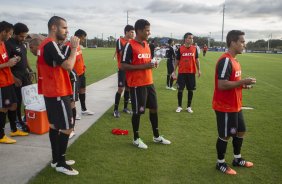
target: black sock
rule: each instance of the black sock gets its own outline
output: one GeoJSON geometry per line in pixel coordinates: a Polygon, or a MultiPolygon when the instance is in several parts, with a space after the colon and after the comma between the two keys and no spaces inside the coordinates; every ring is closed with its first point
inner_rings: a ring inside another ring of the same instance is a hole
{"type": "Polygon", "coordinates": [[[126,109],[128,105],[129,95],[129,91],[125,90],[124,93],[124,109],[126,109]]]}
{"type": "Polygon", "coordinates": [[[87,110],[85,102],[86,96],[86,95],[84,92],[83,94],[79,94],[79,98],[81,106],[81,110],[84,111],[86,111],[87,110]]]}
{"type": "Polygon", "coordinates": [[[116,91],[115,100],[114,110],[118,110],[119,102],[120,102],[121,94],[120,94],[117,92],[116,91]]]}
{"type": "Polygon", "coordinates": [[[65,133],[60,132],[58,138],[59,136],[59,154],[57,167],[62,166],[66,164],[65,161],[65,157],[68,144],[69,136],[68,134],[63,134],[65,133]]]}
{"type": "Polygon", "coordinates": [[[156,113],[151,113],[150,111],[149,117],[151,122],[153,133],[155,138],[159,137],[158,124],[158,114],[156,113]]]}
{"type": "Polygon", "coordinates": [[[134,114],[132,116],[132,123],[134,136],[134,140],[138,139],[139,137],[139,129],[140,119],[140,115],[134,114]]]}
{"type": "Polygon", "coordinates": [[[188,100],[187,107],[191,107],[192,100],[193,96],[193,91],[192,90],[188,90],[188,100]]]}
{"type": "Polygon", "coordinates": [[[5,134],[4,129],[5,129],[6,117],[6,113],[2,112],[0,112],[0,139],[2,139],[5,134]]]}
{"type": "Polygon", "coordinates": [[[182,100],[183,92],[182,91],[180,92],[179,90],[177,95],[178,97],[178,106],[181,107],[182,105],[182,100]]]}
{"type": "Polygon", "coordinates": [[[167,86],[170,87],[170,75],[167,75],[167,86]]]}
{"type": "Polygon", "coordinates": [[[76,117],[76,107],[74,107],[73,109],[72,107],[73,120],[73,127],[75,127],[76,117]]]}
{"type": "Polygon", "coordinates": [[[234,155],[239,155],[240,154],[243,141],[243,138],[239,137],[233,137],[232,144],[233,142],[233,149],[234,155]]]}
{"type": "Polygon", "coordinates": [[[59,144],[58,139],[59,135],[57,134],[59,134],[58,130],[57,130],[50,128],[49,131],[49,137],[51,145],[52,155],[52,163],[57,163],[58,161],[59,152],[58,154],[59,147],[59,144]]]}
{"type": "Polygon", "coordinates": [[[21,115],[21,110],[22,100],[21,87],[16,87],[15,90],[17,98],[17,107],[16,112],[17,116],[15,117],[17,117],[19,122],[23,122],[21,115]]]}
{"type": "Polygon", "coordinates": [[[218,158],[218,160],[223,160],[224,158],[225,152],[226,154],[227,144],[229,142],[225,141],[224,141],[220,138],[218,138],[217,141],[216,146],[218,158]]]}
{"type": "Polygon", "coordinates": [[[173,83],[173,79],[170,75],[169,87],[172,87],[173,83]]]}
{"type": "Polygon", "coordinates": [[[16,111],[17,110],[13,111],[8,110],[8,119],[10,123],[10,127],[12,132],[16,132],[17,131],[16,122],[15,124],[16,118],[17,114],[16,116],[16,111]]]}

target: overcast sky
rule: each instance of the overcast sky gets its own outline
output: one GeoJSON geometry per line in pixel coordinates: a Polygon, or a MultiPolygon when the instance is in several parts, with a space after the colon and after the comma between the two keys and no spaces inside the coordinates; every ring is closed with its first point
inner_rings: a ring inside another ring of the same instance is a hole
{"type": "MultiPolygon", "coordinates": [[[[126,12],[129,11],[129,24],[134,25],[135,21],[140,18],[147,19],[151,24],[151,37],[164,36],[177,38],[181,38],[187,32],[191,32],[197,36],[210,36],[217,40],[221,41],[222,19],[222,12],[224,0],[197,1],[195,0],[55,0],[50,0],[46,1],[38,0],[0,0],[0,21],[4,20],[13,23],[21,22],[27,24],[30,29],[30,33],[47,33],[47,23],[51,16],[56,15],[63,17],[67,20],[69,29],[71,35],[78,29],[84,29],[88,34],[88,38],[97,37],[106,39],[110,35],[116,37],[123,35],[123,29],[127,22],[126,12]]],[[[272,33],[272,39],[282,39],[282,0],[226,0],[224,35],[224,41],[227,31],[234,29],[240,29],[246,32],[246,40],[252,40],[263,39],[267,40],[272,33]]]]}

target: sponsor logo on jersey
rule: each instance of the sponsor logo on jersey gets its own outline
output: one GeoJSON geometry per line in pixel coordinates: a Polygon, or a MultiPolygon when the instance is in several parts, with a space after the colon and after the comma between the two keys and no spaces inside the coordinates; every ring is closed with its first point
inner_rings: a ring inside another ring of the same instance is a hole
{"type": "Polygon", "coordinates": [[[183,53],[182,55],[183,57],[188,56],[194,56],[194,53],[183,53]]]}
{"type": "Polygon", "coordinates": [[[236,71],[235,73],[235,77],[237,77],[241,76],[241,69],[240,71],[236,71]]]}
{"type": "Polygon", "coordinates": [[[2,58],[4,61],[6,57],[7,59],[7,54],[5,53],[2,54],[2,58]]]}
{"type": "Polygon", "coordinates": [[[146,59],[151,58],[151,54],[145,53],[143,54],[138,54],[138,59],[143,59],[141,58],[146,59]]]}

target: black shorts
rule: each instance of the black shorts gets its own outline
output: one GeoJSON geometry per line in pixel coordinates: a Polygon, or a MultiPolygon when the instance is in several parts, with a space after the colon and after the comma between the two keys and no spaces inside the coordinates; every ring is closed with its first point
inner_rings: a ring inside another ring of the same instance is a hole
{"type": "Polygon", "coordinates": [[[30,79],[30,74],[28,72],[24,71],[12,71],[13,75],[19,79],[21,80],[22,84],[21,88],[22,87],[32,84],[32,81],[30,79]]]}
{"type": "Polygon", "coordinates": [[[127,85],[125,71],[119,69],[118,72],[118,87],[127,87],[127,85]]]}
{"type": "Polygon", "coordinates": [[[44,97],[46,108],[47,113],[49,122],[54,125],[56,129],[66,130],[69,129],[73,128],[74,126],[73,116],[71,106],[71,100],[69,96],[65,96],[63,97],[44,97]]]}
{"type": "Polygon", "coordinates": [[[78,87],[79,83],[78,82],[78,77],[75,71],[74,70],[69,73],[71,74],[69,74],[72,87],[73,93],[74,94],[70,95],[71,101],[78,101],[78,93],[79,87],[78,89],[79,85],[78,87]]]}
{"type": "Polygon", "coordinates": [[[79,89],[84,88],[86,88],[86,80],[85,73],[81,74],[83,75],[78,76],[79,81],[78,79],[79,83],[79,89]]]}
{"type": "Polygon", "coordinates": [[[186,89],[189,90],[196,90],[196,85],[195,74],[193,73],[182,73],[178,74],[177,80],[178,88],[179,90],[183,90],[185,87],[186,85],[186,89]]]}
{"type": "Polygon", "coordinates": [[[246,128],[243,115],[242,110],[238,112],[223,112],[215,111],[216,115],[217,123],[218,134],[220,138],[221,137],[236,136],[238,132],[246,132],[246,128]]]}
{"type": "Polygon", "coordinates": [[[13,104],[17,103],[17,99],[16,95],[15,88],[14,84],[4,87],[1,87],[0,90],[0,108],[8,108],[12,106],[12,104],[13,104]]]}
{"type": "Polygon", "coordinates": [[[169,60],[168,58],[167,63],[167,74],[170,75],[173,73],[174,69],[174,65],[173,64],[174,60],[169,60]]]}
{"type": "Polygon", "coordinates": [[[137,87],[130,87],[130,93],[132,108],[133,113],[136,114],[144,114],[145,112],[145,108],[153,109],[157,109],[157,98],[155,89],[153,83],[152,85],[137,87]]]}

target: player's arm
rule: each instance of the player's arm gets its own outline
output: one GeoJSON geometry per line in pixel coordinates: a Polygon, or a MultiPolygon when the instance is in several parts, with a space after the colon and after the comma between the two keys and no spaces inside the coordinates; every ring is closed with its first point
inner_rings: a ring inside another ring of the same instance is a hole
{"type": "Polygon", "coordinates": [[[180,48],[179,48],[176,53],[176,58],[174,70],[172,75],[174,76],[172,77],[176,77],[176,71],[179,65],[180,57],[181,57],[180,48]]]}
{"type": "Polygon", "coordinates": [[[199,59],[199,55],[197,51],[197,49],[195,54],[196,56],[195,55],[196,60],[196,64],[198,75],[199,78],[201,76],[200,63],[199,59]]]}
{"type": "Polygon", "coordinates": [[[71,37],[70,43],[71,41],[71,47],[70,56],[67,58],[58,47],[57,43],[53,42],[49,42],[44,48],[44,58],[46,62],[49,66],[55,67],[56,66],[60,66],[66,70],[69,71],[71,71],[75,63],[76,59],[76,51],[79,44],[79,38],[75,37],[71,37]]]}
{"type": "Polygon", "coordinates": [[[122,57],[121,66],[122,70],[138,70],[154,68],[155,66],[155,64],[153,63],[149,63],[137,65],[133,65],[131,64],[132,62],[132,48],[130,44],[128,43],[127,43],[123,50],[122,57]]]}
{"type": "Polygon", "coordinates": [[[245,85],[249,85],[254,84],[256,83],[256,79],[252,78],[247,78],[237,81],[229,81],[230,76],[232,72],[232,67],[231,62],[226,58],[224,58],[218,62],[218,68],[217,66],[218,73],[218,77],[217,75],[218,81],[218,88],[221,90],[229,90],[235,88],[242,87],[245,85]]]}

